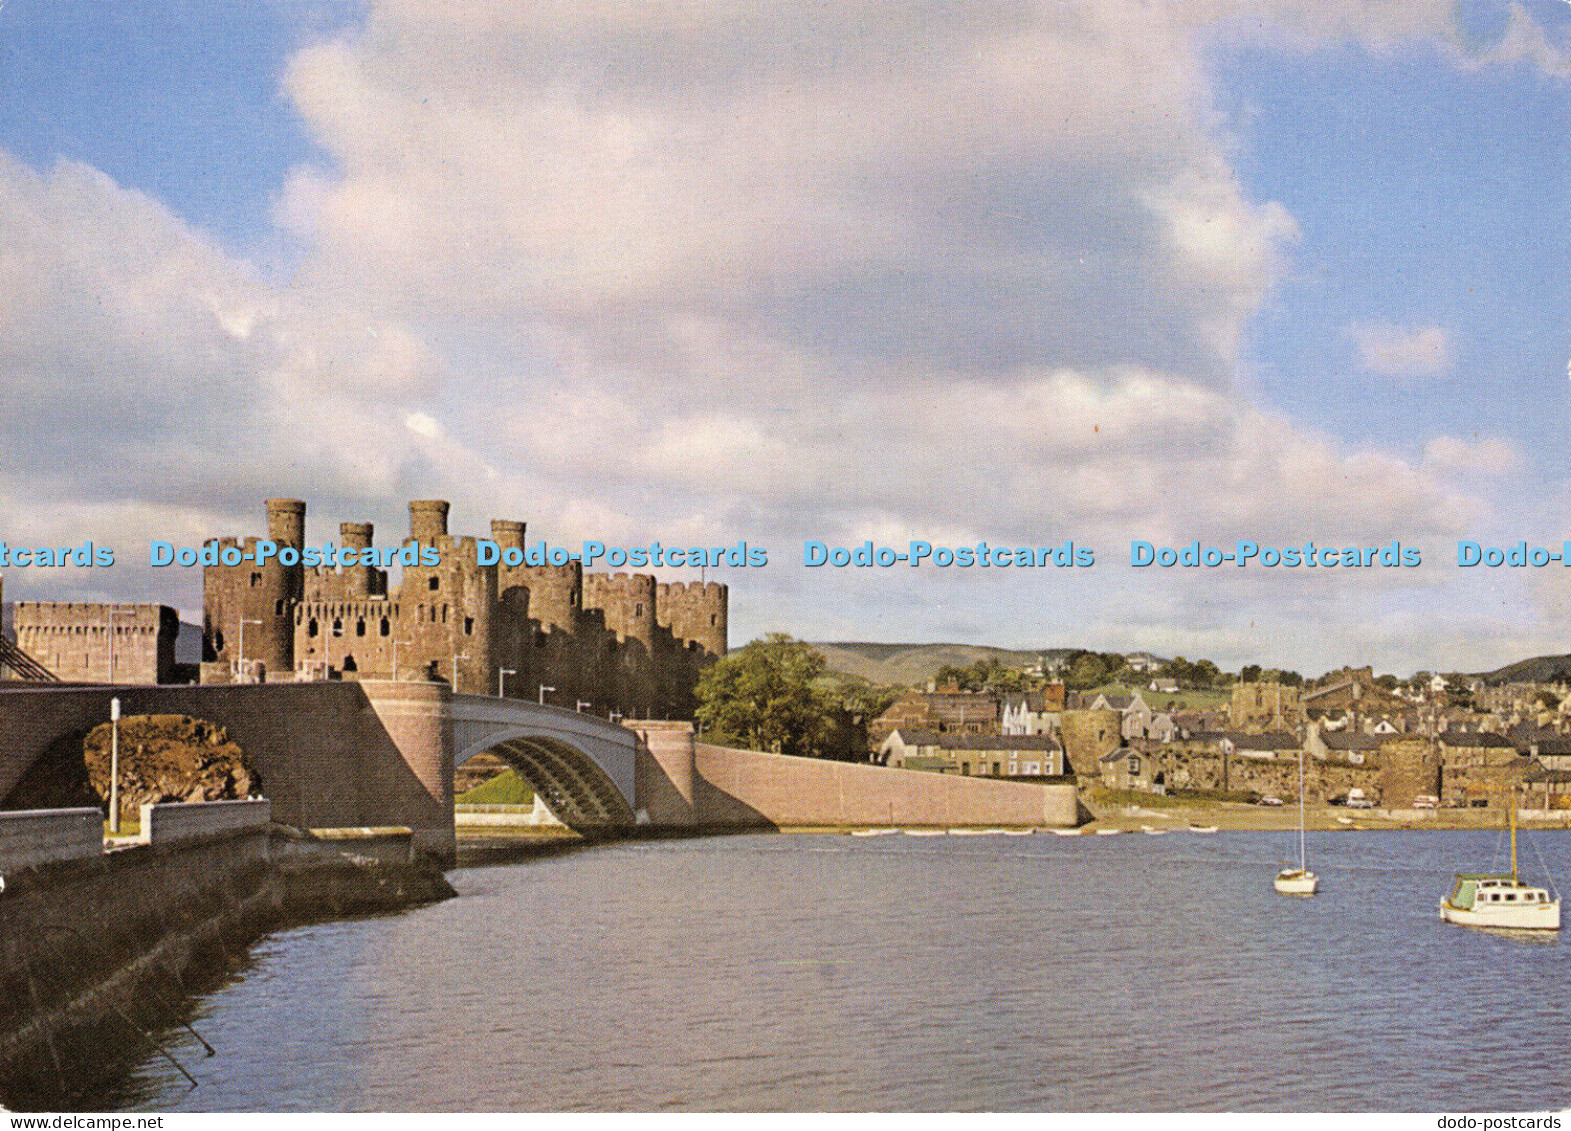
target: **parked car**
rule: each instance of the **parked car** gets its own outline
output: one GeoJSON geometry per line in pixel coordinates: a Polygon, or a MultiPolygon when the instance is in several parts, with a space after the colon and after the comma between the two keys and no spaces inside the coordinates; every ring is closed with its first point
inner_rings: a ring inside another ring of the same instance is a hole
{"type": "Polygon", "coordinates": [[[1374,808],[1374,802],[1367,798],[1362,788],[1356,787],[1349,790],[1346,800],[1347,808],[1368,809],[1374,808]]]}
{"type": "Polygon", "coordinates": [[[1285,803],[1281,799],[1274,796],[1266,795],[1259,798],[1258,804],[1266,806],[1281,806],[1285,803]]]}
{"type": "Polygon", "coordinates": [[[1439,805],[1439,799],[1432,795],[1419,795],[1414,798],[1411,807],[1415,809],[1438,809],[1439,805]]]}

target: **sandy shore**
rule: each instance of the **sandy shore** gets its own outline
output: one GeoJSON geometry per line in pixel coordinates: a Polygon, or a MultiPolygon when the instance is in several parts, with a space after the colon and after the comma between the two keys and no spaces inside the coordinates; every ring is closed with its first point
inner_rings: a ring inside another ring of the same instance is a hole
{"type": "MultiPolygon", "coordinates": [[[[1192,825],[1232,830],[1290,830],[1298,828],[1297,805],[1270,807],[1238,803],[1191,802],[1186,799],[1166,799],[1170,804],[1158,806],[1097,804],[1094,799],[1089,803],[1098,816],[1086,829],[1113,828],[1128,831],[1139,830],[1146,826],[1161,829],[1185,829],[1192,825]]],[[[1355,809],[1333,806],[1310,806],[1306,811],[1306,827],[1312,830],[1498,829],[1505,826],[1505,813],[1499,810],[1461,809],[1409,810],[1355,809]]],[[[1523,817],[1520,822],[1523,828],[1571,828],[1571,810],[1544,818],[1523,817]]]]}

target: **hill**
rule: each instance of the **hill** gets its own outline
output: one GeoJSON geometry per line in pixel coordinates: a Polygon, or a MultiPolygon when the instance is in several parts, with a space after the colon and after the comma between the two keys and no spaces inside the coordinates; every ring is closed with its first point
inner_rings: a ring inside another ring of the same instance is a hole
{"type": "Polygon", "coordinates": [[[1482,673],[1476,676],[1489,686],[1520,682],[1548,682],[1571,681],[1571,655],[1541,656],[1519,661],[1487,673],[1482,673]]]}
{"type": "Polygon", "coordinates": [[[993,656],[1008,667],[1024,667],[1067,654],[1068,649],[1012,650],[988,646],[948,643],[909,644],[865,642],[835,642],[812,644],[825,657],[830,670],[867,679],[873,683],[904,686],[925,685],[944,665],[967,667],[993,656]]]}

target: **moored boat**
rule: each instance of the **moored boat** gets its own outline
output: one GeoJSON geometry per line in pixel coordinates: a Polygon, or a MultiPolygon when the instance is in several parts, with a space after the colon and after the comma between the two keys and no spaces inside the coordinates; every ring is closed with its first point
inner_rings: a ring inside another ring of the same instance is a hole
{"type": "Polygon", "coordinates": [[[1511,870],[1510,874],[1488,873],[1458,874],[1452,892],[1439,902],[1441,920],[1464,925],[1517,930],[1560,930],[1560,899],[1557,893],[1527,884],[1520,879],[1517,863],[1515,810],[1514,805],[1510,814],[1511,850],[1511,870]]]}
{"type": "Polygon", "coordinates": [[[1302,868],[1283,868],[1274,879],[1274,886],[1276,891],[1283,894],[1310,896],[1316,894],[1318,887],[1318,878],[1314,873],[1302,868]]]}
{"type": "Polygon", "coordinates": [[[1318,889],[1318,876],[1307,868],[1305,836],[1306,823],[1303,749],[1299,750],[1299,802],[1300,816],[1299,825],[1300,859],[1296,868],[1289,865],[1283,867],[1274,879],[1274,886],[1277,893],[1299,896],[1314,896],[1318,889]]]}

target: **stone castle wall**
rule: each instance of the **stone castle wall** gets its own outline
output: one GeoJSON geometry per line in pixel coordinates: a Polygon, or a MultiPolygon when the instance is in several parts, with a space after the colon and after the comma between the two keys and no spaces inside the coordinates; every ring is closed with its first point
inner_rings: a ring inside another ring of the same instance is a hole
{"type": "MultiPolygon", "coordinates": [[[[318,678],[441,680],[461,692],[508,695],[635,718],[687,717],[693,708],[693,688],[703,666],[726,652],[728,590],[724,584],[660,584],[645,574],[585,575],[576,561],[559,566],[480,565],[476,538],[451,536],[445,500],[416,500],[410,503],[410,533],[403,546],[437,547],[440,565],[418,564],[418,553],[403,553],[400,585],[390,586],[386,569],[363,565],[296,570],[211,566],[204,571],[204,681],[318,678]],[[288,623],[287,646],[277,647],[278,618],[288,623]]],[[[305,505],[297,500],[269,500],[269,532],[303,548],[305,505]]],[[[502,550],[525,550],[525,523],[493,519],[489,534],[502,550]]],[[[370,523],[343,523],[339,544],[357,550],[374,546],[370,523]]],[[[254,552],[256,539],[220,541],[254,552]]]]}
{"type": "Polygon", "coordinates": [[[170,607],[152,604],[118,604],[22,601],[15,604],[14,621],[17,645],[64,682],[157,684],[172,682],[175,668],[175,642],[179,629],[178,613],[170,607]]]}

